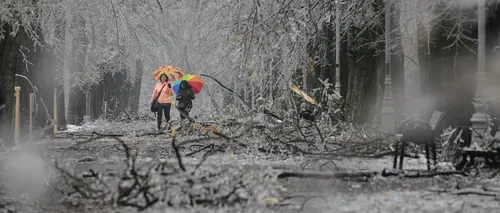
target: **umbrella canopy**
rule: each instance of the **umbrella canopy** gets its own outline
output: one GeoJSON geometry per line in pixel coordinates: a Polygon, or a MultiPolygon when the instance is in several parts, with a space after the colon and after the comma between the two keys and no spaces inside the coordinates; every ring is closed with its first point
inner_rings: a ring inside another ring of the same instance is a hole
{"type": "Polygon", "coordinates": [[[177,67],[169,66],[161,66],[151,74],[155,80],[160,80],[160,76],[163,74],[167,75],[167,76],[169,79],[169,81],[173,81],[178,80],[182,77],[183,77],[185,73],[184,72],[181,68],[177,67]]]}
{"type": "Polygon", "coordinates": [[[194,94],[195,94],[199,93],[204,85],[204,83],[199,76],[187,74],[180,78],[180,79],[173,82],[172,84],[172,88],[175,93],[176,94],[177,94],[180,88],[180,83],[184,80],[186,80],[191,87],[194,94]]]}

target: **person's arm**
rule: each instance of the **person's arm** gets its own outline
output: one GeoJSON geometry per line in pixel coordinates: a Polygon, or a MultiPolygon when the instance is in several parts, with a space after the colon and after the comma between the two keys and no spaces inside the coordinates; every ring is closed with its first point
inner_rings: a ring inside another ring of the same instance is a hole
{"type": "Polygon", "coordinates": [[[189,92],[190,97],[193,101],[195,98],[194,94],[191,89],[190,88],[189,92]]]}
{"type": "Polygon", "coordinates": [[[167,95],[171,97],[172,96],[175,94],[173,90],[174,89],[172,89],[170,84],[169,83],[166,87],[167,91],[167,95]]]}
{"type": "Polygon", "coordinates": [[[150,103],[153,103],[154,99],[156,99],[156,98],[158,94],[158,92],[155,85],[155,90],[154,88],[150,103]]]}
{"type": "Polygon", "coordinates": [[[175,102],[172,97],[175,93],[174,92],[170,85],[170,84],[167,86],[166,86],[168,98],[174,105],[175,103],[175,102]]]}

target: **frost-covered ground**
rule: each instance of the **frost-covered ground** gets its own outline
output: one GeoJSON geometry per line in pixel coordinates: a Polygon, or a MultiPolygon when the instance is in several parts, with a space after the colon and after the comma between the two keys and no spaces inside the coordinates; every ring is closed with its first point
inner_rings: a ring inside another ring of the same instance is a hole
{"type": "MultiPolygon", "coordinates": [[[[389,178],[377,177],[363,181],[335,179],[331,180],[318,180],[298,178],[291,178],[278,181],[288,190],[281,196],[280,207],[268,207],[256,205],[245,208],[205,208],[197,207],[193,209],[186,208],[180,209],[158,205],[143,212],[306,212],[310,213],[321,212],[434,212],[500,212],[500,202],[493,197],[474,195],[454,195],[448,192],[436,192],[437,188],[453,190],[457,188],[500,187],[500,180],[485,178],[475,178],[455,176],[439,176],[431,178],[419,178],[413,179],[394,177],[389,178]]],[[[48,139],[19,146],[8,152],[0,153],[2,189],[1,197],[11,197],[31,205],[26,208],[31,212],[68,212],[72,210],[56,203],[62,196],[53,189],[57,172],[52,168],[56,160],[65,168],[72,172],[81,172],[91,168],[99,172],[120,172],[125,166],[125,158],[121,145],[114,140],[105,138],[82,143],[87,138],[83,137],[48,139]]],[[[328,171],[380,171],[392,165],[392,159],[388,157],[377,159],[351,158],[320,159],[307,156],[280,156],[257,152],[233,151],[221,153],[210,156],[203,166],[208,167],[243,167],[249,171],[258,171],[269,166],[277,170],[312,171],[318,170],[323,163],[331,161],[337,165],[329,164],[328,171]]],[[[84,135],[91,132],[125,134],[124,141],[130,146],[138,150],[138,165],[164,158],[170,163],[176,163],[169,141],[169,135],[145,136],[138,137],[135,135],[154,130],[154,122],[142,122],[123,123],[99,122],[78,127],[69,127],[71,133],[84,135]]],[[[406,169],[425,169],[425,159],[408,159],[405,165],[406,169]]],[[[187,166],[194,166],[201,160],[201,153],[194,156],[183,158],[187,166]]],[[[135,212],[133,209],[122,210],[118,212],[135,212]]],[[[110,209],[102,209],[102,212],[110,212],[110,209]]]]}

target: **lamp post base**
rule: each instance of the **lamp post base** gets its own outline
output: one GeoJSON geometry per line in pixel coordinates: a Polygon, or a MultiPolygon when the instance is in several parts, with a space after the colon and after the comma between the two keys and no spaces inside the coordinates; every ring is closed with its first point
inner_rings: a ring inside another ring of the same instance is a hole
{"type": "Polygon", "coordinates": [[[474,98],[474,107],[476,111],[472,116],[471,120],[470,120],[472,124],[472,128],[471,141],[473,145],[472,146],[476,145],[482,148],[486,148],[486,142],[485,138],[489,133],[490,127],[489,123],[491,120],[490,116],[487,113],[488,106],[477,98],[474,98]]]}

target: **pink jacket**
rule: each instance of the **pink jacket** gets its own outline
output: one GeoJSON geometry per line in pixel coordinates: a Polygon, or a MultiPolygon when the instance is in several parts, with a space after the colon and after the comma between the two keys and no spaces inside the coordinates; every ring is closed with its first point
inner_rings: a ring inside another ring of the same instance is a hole
{"type": "Polygon", "coordinates": [[[161,93],[158,99],[158,103],[170,103],[173,101],[171,97],[174,93],[172,89],[168,87],[168,82],[158,82],[155,86],[151,99],[151,104],[158,95],[164,84],[165,86],[161,92],[161,93]]]}

